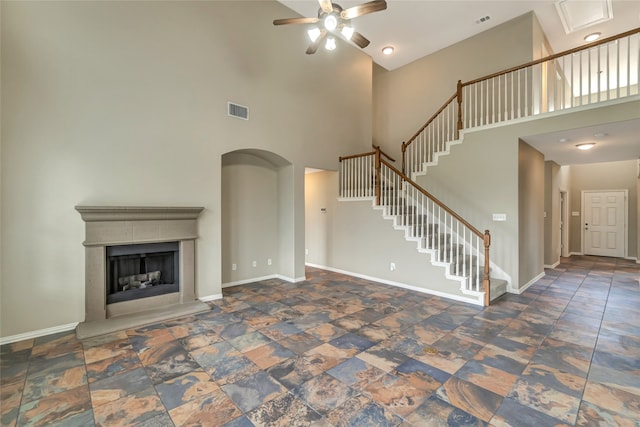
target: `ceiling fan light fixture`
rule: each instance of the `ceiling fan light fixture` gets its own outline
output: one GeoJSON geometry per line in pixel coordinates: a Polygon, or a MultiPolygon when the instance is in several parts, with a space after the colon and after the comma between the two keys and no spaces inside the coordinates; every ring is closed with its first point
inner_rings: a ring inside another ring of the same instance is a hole
{"type": "Polygon", "coordinates": [[[317,27],[313,27],[307,31],[308,36],[311,41],[314,42],[316,41],[321,34],[321,30],[317,27]]]}
{"type": "Polygon", "coordinates": [[[382,53],[385,55],[390,55],[394,52],[394,48],[391,46],[387,46],[382,49],[382,53]]]}
{"type": "Polygon", "coordinates": [[[332,37],[327,38],[325,48],[325,49],[329,51],[332,51],[336,49],[336,42],[334,38],[332,37]]]}
{"type": "Polygon", "coordinates": [[[352,40],[351,39],[354,33],[354,28],[346,25],[342,27],[341,32],[344,37],[348,40],[352,40]]]}
{"type": "Polygon", "coordinates": [[[595,145],[595,143],[584,143],[580,144],[577,144],[576,147],[581,150],[588,150],[594,147],[595,145]]]}
{"type": "Polygon", "coordinates": [[[324,20],[324,24],[325,28],[329,31],[333,31],[337,28],[338,22],[337,18],[334,14],[330,14],[326,16],[324,20]]]}

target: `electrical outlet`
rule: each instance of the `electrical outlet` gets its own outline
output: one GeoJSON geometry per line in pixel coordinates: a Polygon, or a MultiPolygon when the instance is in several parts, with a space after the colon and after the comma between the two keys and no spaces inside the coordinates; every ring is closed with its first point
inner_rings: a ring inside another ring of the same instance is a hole
{"type": "Polygon", "coordinates": [[[271,266],[272,264],[272,259],[269,258],[267,261],[267,265],[271,266]]]}
{"type": "Polygon", "coordinates": [[[393,263],[390,263],[390,271],[394,271],[396,270],[396,266],[395,263],[391,262],[393,263]]]}
{"type": "Polygon", "coordinates": [[[253,261],[252,263],[252,267],[257,267],[257,261],[253,261]]]}
{"type": "Polygon", "coordinates": [[[232,270],[235,271],[237,270],[237,264],[233,263],[235,264],[232,264],[232,270]]]}
{"type": "Polygon", "coordinates": [[[309,255],[309,249],[305,249],[305,255],[309,255]]]}

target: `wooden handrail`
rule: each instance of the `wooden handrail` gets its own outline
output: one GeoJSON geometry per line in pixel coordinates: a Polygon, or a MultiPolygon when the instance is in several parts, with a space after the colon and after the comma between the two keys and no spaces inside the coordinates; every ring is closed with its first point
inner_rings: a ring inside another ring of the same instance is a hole
{"type": "Polygon", "coordinates": [[[380,159],[379,153],[376,156],[376,204],[380,205],[380,181],[379,177],[380,171],[380,165],[383,164],[388,168],[399,176],[402,180],[407,182],[419,192],[425,196],[462,224],[478,237],[483,240],[484,250],[483,281],[482,285],[484,293],[484,306],[490,305],[490,257],[490,249],[491,237],[488,229],[483,233],[473,226],[467,221],[461,217],[450,208],[423,188],[415,183],[407,176],[392,165],[384,160],[380,159]]]}
{"type": "Polygon", "coordinates": [[[369,152],[358,154],[347,156],[340,156],[339,158],[339,162],[341,162],[344,160],[346,160],[356,158],[371,156],[376,154],[376,151],[373,151],[369,152]]]}
{"type": "Polygon", "coordinates": [[[461,217],[450,208],[438,199],[423,188],[415,183],[406,175],[389,163],[384,160],[380,162],[386,166],[401,177],[405,181],[409,182],[413,187],[437,204],[438,206],[442,208],[449,214],[461,223],[479,237],[484,239],[484,234],[481,232],[467,221],[461,217]]]}
{"type": "Polygon", "coordinates": [[[393,162],[396,162],[396,160],[391,157],[380,148],[380,146],[376,145],[371,145],[375,148],[374,149],[380,150],[380,154],[387,158],[388,159],[393,162]]]}
{"type": "Polygon", "coordinates": [[[479,78],[463,83],[462,86],[467,86],[510,73],[552,60],[578,52],[585,50],[623,38],[640,32],[640,27],[635,28],[635,29],[597,41],[595,41],[587,45],[571,49],[536,60],[495,73],[479,78]]]}
{"type": "Polygon", "coordinates": [[[435,120],[440,113],[457,97],[457,92],[452,95],[434,115],[415,133],[408,141],[405,145],[408,146],[412,143],[425,128],[434,120],[435,120]]]}

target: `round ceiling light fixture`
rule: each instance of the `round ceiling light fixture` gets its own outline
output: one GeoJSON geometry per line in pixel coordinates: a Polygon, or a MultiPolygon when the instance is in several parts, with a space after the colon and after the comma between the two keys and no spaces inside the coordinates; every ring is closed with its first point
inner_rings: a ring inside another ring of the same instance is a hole
{"type": "Polygon", "coordinates": [[[332,31],[336,29],[338,24],[338,20],[334,14],[328,14],[324,20],[324,24],[325,28],[329,31],[332,31]]]}
{"type": "Polygon", "coordinates": [[[580,144],[577,144],[576,147],[581,150],[588,150],[594,147],[595,145],[595,143],[584,143],[580,144]]]}
{"type": "Polygon", "coordinates": [[[387,46],[382,49],[382,53],[385,55],[391,55],[394,51],[394,47],[390,46],[387,46]]]}
{"type": "Polygon", "coordinates": [[[592,33],[584,37],[584,40],[587,42],[592,42],[600,38],[601,34],[600,32],[594,32],[596,33],[592,33]]]}

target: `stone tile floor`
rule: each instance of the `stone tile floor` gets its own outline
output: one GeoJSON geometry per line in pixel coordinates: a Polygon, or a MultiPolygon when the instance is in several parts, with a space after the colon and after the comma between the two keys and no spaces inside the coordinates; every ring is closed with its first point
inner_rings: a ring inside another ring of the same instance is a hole
{"type": "Polygon", "coordinates": [[[507,294],[487,309],[316,269],[308,269],[306,282],[293,284],[272,280],[224,289],[225,299],[213,302],[211,312],[81,341],[70,332],[4,345],[1,349],[1,426],[312,426],[561,426],[639,426],[640,414],[640,266],[634,262],[607,258],[574,256],[564,260],[521,295],[507,294]]]}

